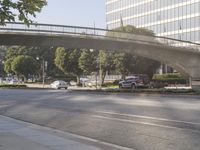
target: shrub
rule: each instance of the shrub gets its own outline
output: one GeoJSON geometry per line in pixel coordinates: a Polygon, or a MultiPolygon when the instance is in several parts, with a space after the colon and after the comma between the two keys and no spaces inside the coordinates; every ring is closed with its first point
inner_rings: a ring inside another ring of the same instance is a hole
{"type": "Polygon", "coordinates": [[[111,82],[107,82],[103,84],[102,87],[111,87],[117,85],[111,82]]]}
{"type": "Polygon", "coordinates": [[[2,84],[1,83],[0,88],[26,88],[28,86],[20,84],[18,85],[19,84],[14,85],[6,84],[2,84]]]}
{"type": "Polygon", "coordinates": [[[183,76],[182,77],[180,73],[168,73],[170,74],[165,74],[159,75],[161,74],[155,74],[152,79],[154,82],[166,83],[171,84],[186,84],[186,80],[183,76]]]}

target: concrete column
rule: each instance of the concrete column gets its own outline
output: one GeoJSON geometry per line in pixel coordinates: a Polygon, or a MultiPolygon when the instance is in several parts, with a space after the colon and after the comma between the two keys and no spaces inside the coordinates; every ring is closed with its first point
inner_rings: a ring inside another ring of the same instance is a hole
{"type": "Polygon", "coordinates": [[[168,73],[168,67],[165,63],[164,65],[164,70],[165,68],[164,72],[165,74],[168,73]]]}
{"type": "Polygon", "coordinates": [[[159,69],[158,72],[158,73],[162,75],[163,73],[163,64],[161,64],[159,69]]]}

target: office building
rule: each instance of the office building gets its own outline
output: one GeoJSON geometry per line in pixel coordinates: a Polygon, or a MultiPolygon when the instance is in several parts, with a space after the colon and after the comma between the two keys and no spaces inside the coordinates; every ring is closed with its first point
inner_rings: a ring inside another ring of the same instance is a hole
{"type": "Polygon", "coordinates": [[[200,43],[200,0],[106,0],[106,21],[108,29],[113,29],[121,26],[121,20],[123,20],[123,25],[133,25],[137,27],[143,27],[154,31],[155,34],[159,36],[163,36],[177,39],[182,40],[195,42],[200,43]]]}

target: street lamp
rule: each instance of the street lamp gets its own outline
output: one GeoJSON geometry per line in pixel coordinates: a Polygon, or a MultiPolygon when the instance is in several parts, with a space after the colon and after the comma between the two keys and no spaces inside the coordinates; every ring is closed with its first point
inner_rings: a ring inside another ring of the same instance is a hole
{"type": "MultiPolygon", "coordinates": [[[[99,81],[100,85],[99,83],[100,89],[101,89],[102,84],[101,86],[102,80],[102,72],[101,61],[100,56],[96,59],[97,65],[99,68],[99,81]]],[[[97,74],[96,76],[96,90],[97,88],[97,74]]],[[[90,52],[94,52],[94,49],[90,49],[89,48],[90,52]]]]}
{"type": "Polygon", "coordinates": [[[99,88],[101,89],[102,78],[102,74],[101,61],[100,57],[98,58],[97,59],[97,65],[99,68],[99,88]]]}
{"type": "MultiPolygon", "coordinates": [[[[45,68],[47,68],[47,60],[46,62],[42,56],[42,83],[44,88],[45,80],[45,68]]],[[[37,58],[35,59],[39,61],[41,59],[39,57],[35,57],[37,58]]]]}
{"type": "Polygon", "coordinates": [[[98,58],[97,59],[97,64],[99,67],[99,84],[100,90],[101,88],[102,84],[101,86],[102,82],[102,74],[101,61],[100,57],[98,58]]]}
{"type": "Polygon", "coordinates": [[[4,61],[0,59],[0,84],[1,82],[1,76],[3,76],[3,71],[4,65],[4,61]]]}

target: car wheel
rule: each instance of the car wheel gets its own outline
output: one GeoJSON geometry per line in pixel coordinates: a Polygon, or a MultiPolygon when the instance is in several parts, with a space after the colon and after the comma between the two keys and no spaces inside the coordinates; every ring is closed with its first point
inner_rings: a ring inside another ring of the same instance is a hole
{"type": "Polygon", "coordinates": [[[65,87],[66,91],[68,88],[69,87],[65,87]]]}

